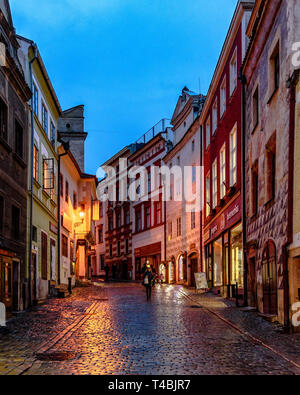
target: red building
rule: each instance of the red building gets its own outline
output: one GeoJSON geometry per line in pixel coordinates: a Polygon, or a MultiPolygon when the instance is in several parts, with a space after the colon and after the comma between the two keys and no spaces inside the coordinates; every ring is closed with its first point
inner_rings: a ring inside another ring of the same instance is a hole
{"type": "Polygon", "coordinates": [[[203,154],[205,198],[204,219],[204,237],[206,269],[209,286],[218,294],[229,297],[235,296],[237,282],[240,294],[243,289],[243,276],[242,209],[241,185],[242,181],[241,165],[242,87],[239,78],[239,73],[248,43],[245,33],[252,9],[252,2],[240,1],[237,6],[217,65],[200,119],[203,133],[203,154]]]}

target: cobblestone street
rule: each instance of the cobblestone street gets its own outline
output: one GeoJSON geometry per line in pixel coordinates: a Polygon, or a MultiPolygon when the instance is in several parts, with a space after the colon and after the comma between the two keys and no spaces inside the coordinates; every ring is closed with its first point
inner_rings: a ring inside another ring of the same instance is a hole
{"type": "Polygon", "coordinates": [[[24,313],[8,322],[8,333],[0,334],[0,374],[42,374],[46,375],[59,374],[210,374],[300,374],[300,336],[283,334],[278,326],[264,321],[253,313],[247,313],[235,308],[228,302],[211,295],[197,295],[192,291],[176,286],[156,286],[153,292],[152,302],[147,302],[143,287],[138,284],[109,284],[76,289],[70,298],[60,300],[54,299],[28,313],[24,313]],[[55,361],[44,360],[49,353],[63,352],[70,359],[63,361],[55,361]]]}

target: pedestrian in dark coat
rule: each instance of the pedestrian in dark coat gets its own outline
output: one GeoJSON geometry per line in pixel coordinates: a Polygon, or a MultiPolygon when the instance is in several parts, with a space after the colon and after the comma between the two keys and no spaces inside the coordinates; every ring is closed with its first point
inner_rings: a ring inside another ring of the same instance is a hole
{"type": "Polygon", "coordinates": [[[151,300],[151,296],[153,284],[153,281],[154,277],[150,268],[147,268],[147,269],[144,274],[143,281],[143,285],[145,286],[146,290],[147,301],[151,300]]]}

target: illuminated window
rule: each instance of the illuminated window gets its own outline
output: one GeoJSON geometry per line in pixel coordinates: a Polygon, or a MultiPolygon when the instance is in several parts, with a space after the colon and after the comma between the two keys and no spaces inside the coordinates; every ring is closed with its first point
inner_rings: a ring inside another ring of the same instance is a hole
{"type": "Polygon", "coordinates": [[[212,185],[213,203],[213,207],[214,209],[217,205],[217,189],[218,185],[217,172],[217,159],[216,159],[213,164],[212,167],[212,185]]]}
{"type": "Polygon", "coordinates": [[[33,176],[36,181],[38,181],[39,177],[39,152],[38,148],[34,145],[34,151],[33,172],[33,176]]]}
{"type": "Polygon", "coordinates": [[[206,216],[209,216],[210,214],[211,208],[211,204],[210,187],[210,175],[208,172],[208,175],[206,177],[206,216]]]}
{"type": "Polygon", "coordinates": [[[230,185],[231,187],[235,185],[237,181],[237,134],[236,125],[233,130],[230,134],[230,185]]]}
{"type": "Polygon", "coordinates": [[[235,50],[230,63],[230,95],[232,95],[235,90],[237,86],[237,50],[235,50]]]}

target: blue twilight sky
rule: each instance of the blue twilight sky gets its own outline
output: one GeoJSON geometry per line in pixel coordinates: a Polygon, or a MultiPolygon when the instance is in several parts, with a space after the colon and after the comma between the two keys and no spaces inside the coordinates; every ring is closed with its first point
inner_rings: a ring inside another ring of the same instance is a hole
{"type": "Polygon", "coordinates": [[[16,32],[37,42],[63,110],[79,104],[84,104],[86,120],[85,129],[89,134],[86,144],[86,172],[95,174],[98,166],[125,146],[135,141],[163,117],[171,118],[173,111],[182,88],[186,85],[192,90],[199,92],[199,78],[202,93],[206,93],[236,5],[237,0],[58,0],[10,0],[16,32]]]}

